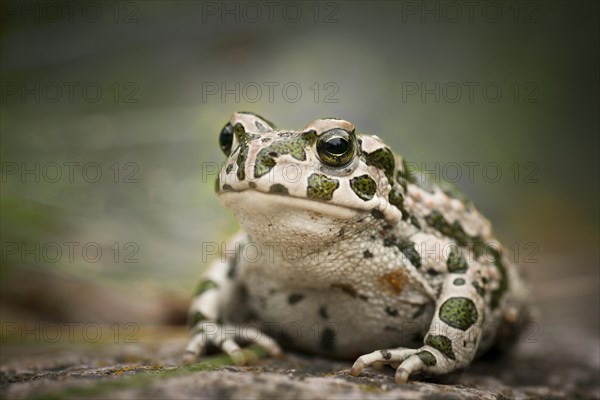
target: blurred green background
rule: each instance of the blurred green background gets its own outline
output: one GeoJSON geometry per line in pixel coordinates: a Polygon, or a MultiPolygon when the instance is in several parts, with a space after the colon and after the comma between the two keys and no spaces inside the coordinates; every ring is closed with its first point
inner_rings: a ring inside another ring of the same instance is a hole
{"type": "Polygon", "coordinates": [[[214,193],[214,165],[224,161],[217,142],[219,131],[235,110],[254,111],[283,127],[299,129],[318,117],[335,116],[353,121],[359,131],[377,134],[407,159],[455,182],[493,222],[497,235],[531,274],[535,301],[549,314],[566,311],[574,323],[598,333],[599,199],[599,6],[593,2],[469,2],[343,2],[231,2],[159,1],[22,3],[9,1],[1,3],[1,227],[2,253],[0,309],[2,321],[128,321],[148,325],[181,324],[197,277],[213,256],[202,255],[202,243],[223,241],[238,228],[231,214],[220,206],[214,193]],[[456,164],[462,176],[456,180],[456,164]]]}

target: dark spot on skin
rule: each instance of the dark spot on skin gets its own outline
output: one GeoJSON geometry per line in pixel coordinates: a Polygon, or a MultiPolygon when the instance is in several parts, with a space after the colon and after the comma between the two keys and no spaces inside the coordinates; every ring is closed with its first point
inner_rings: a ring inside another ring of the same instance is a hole
{"type": "Polygon", "coordinates": [[[270,193],[283,194],[289,194],[288,190],[284,185],[280,184],[272,184],[269,190],[270,193]]]}
{"type": "Polygon", "coordinates": [[[258,121],[255,121],[255,125],[259,132],[263,132],[267,131],[267,129],[263,124],[258,121]]]}
{"type": "Polygon", "coordinates": [[[265,143],[269,141],[271,139],[269,138],[265,138],[267,137],[261,139],[262,144],[263,143],[265,143]]]}
{"type": "Polygon", "coordinates": [[[303,294],[293,293],[288,296],[288,303],[291,305],[295,304],[302,300],[305,296],[303,294]]]}
{"type": "Polygon", "coordinates": [[[440,272],[434,269],[431,269],[431,268],[426,271],[429,275],[434,276],[436,276],[440,274],[440,272]]]}
{"type": "Polygon", "coordinates": [[[398,247],[403,254],[409,259],[412,265],[416,268],[420,268],[421,264],[421,259],[419,254],[415,248],[415,243],[408,241],[403,241],[398,244],[398,247]]]}
{"type": "Polygon", "coordinates": [[[420,229],[421,229],[421,226],[417,218],[413,215],[414,216],[410,216],[410,220],[412,225],[420,229]]]}
{"type": "Polygon", "coordinates": [[[245,303],[246,303],[249,297],[249,295],[247,287],[244,285],[240,285],[239,290],[240,300],[245,303]]]}
{"type": "Polygon", "coordinates": [[[358,298],[361,300],[366,301],[368,301],[368,297],[362,294],[358,294],[358,298]]]}
{"type": "Polygon", "coordinates": [[[284,347],[290,348],[294,346],[294,338],[288,333],[284,330],[281,330],[277,335],[279,343],[284,347]]]}
{"type": "Polygon", "coordinates": [[[412,316],[412,319],[416,319],[423,315],[427,308],[427,304],[421,304],[412,316]]]}
{"type": "Polygon", "coordinates": [[[278,157],[278,153],[276,152],[271,152],[270,151],[269,156],[274,157],[278,157]]]}
{"type": "Polygon", "coordinates": [[[420,268],[421,264],[421,259],[419,254],[416,250],[414,242],[408,241],[399,241],[395,235],[387,236],[383,241],[383,245],[386,247],[396,246],[408,259],[415,268],[420,268]]]}
{"type": "Polygon", "coordinates": [[[220,178],[218,174],[215,181],[215,192],[217,192],[218,193],[220,189],[220,178]]]}
{"type": "Polygon", "coordinates": [[[383,242],[383,246],[386,247],[391,247],[397,245],[397,237],[394,235],[390,235],[392,236],[386,237],[384,238],[383,242]]]}
{"type": "Polygon", "coordinates": [[[446,300],[439,309],[439,318],[447,324],[457,329],[465,331],[471,327],[478,319],[478,313],[475,304],[469,298],[463,297],[453,297],[446,300]]]}
{"type": "Polygon", "coordinates": [[[351,296],[352,297],[357,297],[357,292],[355,288],[349,284],[341,283],[331,284],[331,288],[336,289],[340,289],[345,293],[351,296]]]}
{"type": "Polygon", "coordinates": [[[472,285],[476,290],[479,295],[483,297],[485,294],[485,289],[478,283],[480,282],[474,281],[472,284],[472,285]]]}
{"type": "Polygon", "coordinates": [[[328,314],[326,306],[321,306],[319,309],[319,315],[324,319],[329,319],[329,314],[328,314]]]}
{"type": "Polygon", "coordinates": [[[385,311],[388,315],[396,317],[397,315],[398,317],[398,310],[389,306],[386,306],[385,311]]]}
{"type": "Polygon", "coordinates": [[[358,197],[365,201],[371,200],[374,196],[376,192],[377,188],[376,182],[368,175],[365,174],[351,179],[350,182],[350,187],[358,197]]]}
{"type": "Polygon", "coordinates": [[[257,186],[255,182],[249,182],[249,187],[253,189],[255,189],[257,186]]]}
{"type": "Polygon", "coordinates": [[[390,193],[388,197],[388,199],[389,203],[397,208],[401,211],[402,215],[402,220],[406,220],[409,218],[409,214],[407,210],[405,208],[403,202],[404,204],[404,198],[402,194],[398,191],[394,189],[390,193]]]}
{"type": "Polygon", "coordinates": [[[227,191],[233,191],[233,190],[232,186],[228,184],[224,184],[222,189],[224,192],[227,191]]]}
{"type": "Polygon", "coordinates": [[[229,164],[226,168],[226,173],[228,174],[232,171],[233,167],[233,164],[229,164]]]}
{"type": "Polygon", "coordinates": [[[387,350],[380,350],[380,353],[383,359],[386,360],[390,360],[392,356],[391,352],[387,350]]]}
{"type": "Polygon", "coordinates": [[[463,347],[466,347],[467,343],[466,341],[463,341],[463,347]]]}
{"type": "Polygon", "coordinates": [[[229,260],[229,268],[227,273],[227,277],[230,279],[234,278],[236,274],[237,270],[238,263],[237,260],[238,259],[237,254],[236,256],[229,260]]]}
{"type": "Polygon", "coordinates": [[[417,353],[416,354],[421,360],[425,366],[432,366],[436,365],[437,361],[434,355],[430,352],[426,350],[424,350],[417,353]]]}
{"type": "Polygon", "coordinates": [[[461,286],[465,284],[465,280],[462,278],[456,278],[453,282],[453,284],[457,286],[461,286]]]}
{"type": "Polygon", "coordinates": [[[371,209],[371,215],[376,219],[384,219],[384,213],[377,209],[373,209],[372,211],[371,209]]]}
{"type": "Polygon", "coordinates": [[[324,350],[328,352],[332,352],[334,350],[335,346],[335,332],[332,328],[328,327],[325,327],[322,334],[320,343],[320,347],[324,350]]]}
{"type": "Polygon", "coordinates": [[[373,256],[373,255],[369,250],[365,250],[363,253],[364,258],[372,258],[373,256]]]}
{"type": "Polygon", "coordinates": [[[452,344],[451,340],[447,337],[442,335],[429,335],[424,343],[436,349],[446,356],[448,359],[455,360],[456,358],[452,348],[452,344]]]}
{"type": "Polygon", "coordinates": [[[455,246],[453,246],[450,251],[447,261],[447,268],[449,272],[454,273],[463,273],[467,271],[468,265],[460,249],[455,246]]]}
{"type": "Polygon", "coordinates": [[[343,236],[345,231],[344,228],[341,228],[338,233],[337,235],[338,237],[342,237],[343,236]]]}

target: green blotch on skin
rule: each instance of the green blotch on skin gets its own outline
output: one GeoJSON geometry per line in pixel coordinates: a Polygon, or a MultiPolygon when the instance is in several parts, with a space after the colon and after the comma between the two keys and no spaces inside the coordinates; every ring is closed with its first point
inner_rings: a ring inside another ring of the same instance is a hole
{"type": "Polygon", "coordinates": [[[398,171],[397,182],[403,187],[406,193],[406,188],[408,183],[418,186],[421,189],[430,193],[434,193],[436,185],[433,179],[430,174],[421,171],[413,165],[409,166],[406,162],[406,160],[403,160],[402,164],[402,169],[398,171]]]}
{"type": "Polygon", "coordinates": [[[211,280],[204,280],[200,282],[199,283],[194,294],[196,296],[200,295],[206,291],[210,289],[218,288],[218,284],[211,280]]]}
{"type": "Polygon", "coordinates": [[[239,154],[236,160],[237,168],[237,172],[236,174],[239,181],[243,181],[245,178],[245,164],[247,159],[248,153],[249,148],[245,142],[243,142],[240,146],[239,154]]]}
{"type": "Polygon", "coordinates": [[[436,211],[432,211],[430,214],[425,217],[426,222],[435,229],[442,233],[444,235],[455,240],[459,245],[464,246],[468,246],[470,237],[466,234],[464,230],[458,221],[451,224],[446,220],[440,212],[436,211]]]}
{"type": "Polygon", "coordinates": [[[269,193],[273,193],[285,195],[289,194],[289,192],[287,188],[284,185],[280,184],[273,184],[269,189],[269,193]]]}
{"type": "Polygon", "coordinates": [[[207,320],[207,317],[202,313],[198,311],[196,311],[191,317],[189,322],[189,326],[192,327],[193,327],[198,323],[202,321],[207,320]]]}
{"type": "Polygon", "coordinates": [[[485,243],[479,236],[472,238],[473,244],[473,250],[477,259],[487,254],[491,254],[493,258],[494,263],[500,274],[499,287],[492,291],[491,294],[490,307],[495,310],[499,305],[503,295],[508,290],[508,276],[506,268],[502,260],[502,257],[499,251],[494,247],[485,243]]]}
{"type": "Polygon", "coordinates": [[[447,337],[442,335],[429,335],[426,340],[425,344],[430,346],[436,349],[446,356],[449,359],[454,360],[456,359],[455,355],[453,351],[452,344],[451,340],[447,337]]]}
{"type": "Polygon", "coordinates": [[[478,319],[478,313],[475,305],[472,300],[464,297],[454,297],[445,301],[440,308],[439,315],[440,320],[457,329],[465,331],[471,327],[478,319]]]}
{"type": "Polygon", "coordinates": [[[457,247],[453,246],[450,251],[447,261],[447,268],[449,272],[454,273],[463,273],[467,271],[468,265],[460,250],[457,247]]]}
{"type": "Polygon", "coordinates": [[[500,253],[496,248],[484,242],[481,237],[477,236],[473,237],[467,235],[461,225],[456,221],[452,224],[445,220],[441,213],[434,211],[425,217],[428,224],[445,235],[455,240],[459,245],[472,248],[477,260],[486,254],[491,254],[494,260],[494,264],[497,268],[500,274],[499,287],[491,292],[490,308],[496,309],[499,305],[503,295],[508,289],[508,275],[500,253]]]}
{"type": "Polygon", "coordinates": [[[407,184],[410,183],[414,184],[415,182],[415,178],[414,176],[409,169],[407,165],[405,160],[403,160],[402,163],[402,168],[397,171],[396,181],[403,187],[405,193],[407,190],[407,184]]]}
{"type": "Polygon", "coordinates": [[[388,199],[390,204],[394,206],[399,209],[402,213],[402,220],[406,220],[409,218],[409,214],[407,210],[404,208],[404,199],[403,195],[399,192],[397,190],[393,189],[389,194],[388,199]]]}
{"type": "Polygon", "coordinates": [[[275,159],[267,154],[263,154],[264,148],[259,153],[257,157],[255,166],[254,171],[254,175],[256,179],[268,173],[276,164],[275,159]]]}
{"type": "Polygon", "coordinates": [[[325,175],[315,173],[308,177],[307,198],[313,198],[327,201],[332,199],[334,192],[338,189],[339,185],[339,181],[335,179],[332,179],[325,175]]]}
{"type": "Polygon", "coordinates": [[[376,167],[381,170],[383,170],[390,184],[394,186],[394,180],[393,178],[395,166],[395,161],[394,156],[390,149],[386,147],[378,149],[371,153],[364,153],[365,160],[367,165],[371,165],[376,167]]]}
{"type": "Polygon", "coordinates": [[[276,164],[275,158],[284,155],[288,154],[297,160],[304,161],[306,160],[306,154],[305,149],[313,144],[316,139],[316,133],[313,131],[309,131],[303,133],[296,137],[275,141],[268,146],[260,150],[256,158],[256,162],[254,168],[254,175],[256,179],[268,173],[276,164]]]}
{"type": "Polygon", "coordinates": [[[437,361],[434,355],[430,352],[426,350],[422,351],[421,351],[416,354],[426,366],[432,366],[436,365],[437,361]]]}
{"type": "Polygon", "coordinates": [[[375,181],[371,177],[367,175],[361,175],[350,180],[350,187],[355,193],[358,197],[365,201],[371,200],[376,192],[377,188],[375,181]]]}
{"type": "Polygon", "coordinates": [[[421,260],[420,256],[415,247],[415,243],[410,241],[403,241],[398,244],[398,247],[403,254],[407,257],[415,268],[421,268],[421,260]]]}

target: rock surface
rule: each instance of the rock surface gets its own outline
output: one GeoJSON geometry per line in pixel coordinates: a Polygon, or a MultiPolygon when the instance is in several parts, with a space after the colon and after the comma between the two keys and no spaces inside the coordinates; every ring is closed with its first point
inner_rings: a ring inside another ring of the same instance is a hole
{"type": "Polygon", "coordinates": [[[598,339],[593,334],[577,336],[574,332],[555,330],[552,335],[543,336],[536,332],[525,337],[510,355],[479,360],[451,384],[439,384],[413,381],[400,387],[394,383],[391,368],[365,370],[357,379],[348,375],[350,363],[329,360],[290,353],[281,359],[261,358],[249,366],[241,367],[232,366],[227,356],[215,355],[202,358],[198,363],[185,367],[178,361],[187,336],[183,328],[162,329],[141,330],[142,339],[137,343],[125,344],[81,344],[28,346],[26,355],[18,344],[2,344],[1,398],[100,398],[123,399],[157,398],[250,399],[274,398],[289,399],[309,398],[330,399],[338,398],[355,399],[564,399],[600,398],[598,339]]]}

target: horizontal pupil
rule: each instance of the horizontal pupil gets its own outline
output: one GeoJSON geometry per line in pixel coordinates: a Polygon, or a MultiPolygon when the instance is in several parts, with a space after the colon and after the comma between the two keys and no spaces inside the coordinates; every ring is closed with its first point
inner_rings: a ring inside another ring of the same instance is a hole
{"type": "Polygon", "coordinates": [[[324,148],[328,153],[338,155],[342,155],[347,151],[348,147],[348,142],[344,139],[339,137],[335,137],[328,140],[324,143],[324,148]]]}

